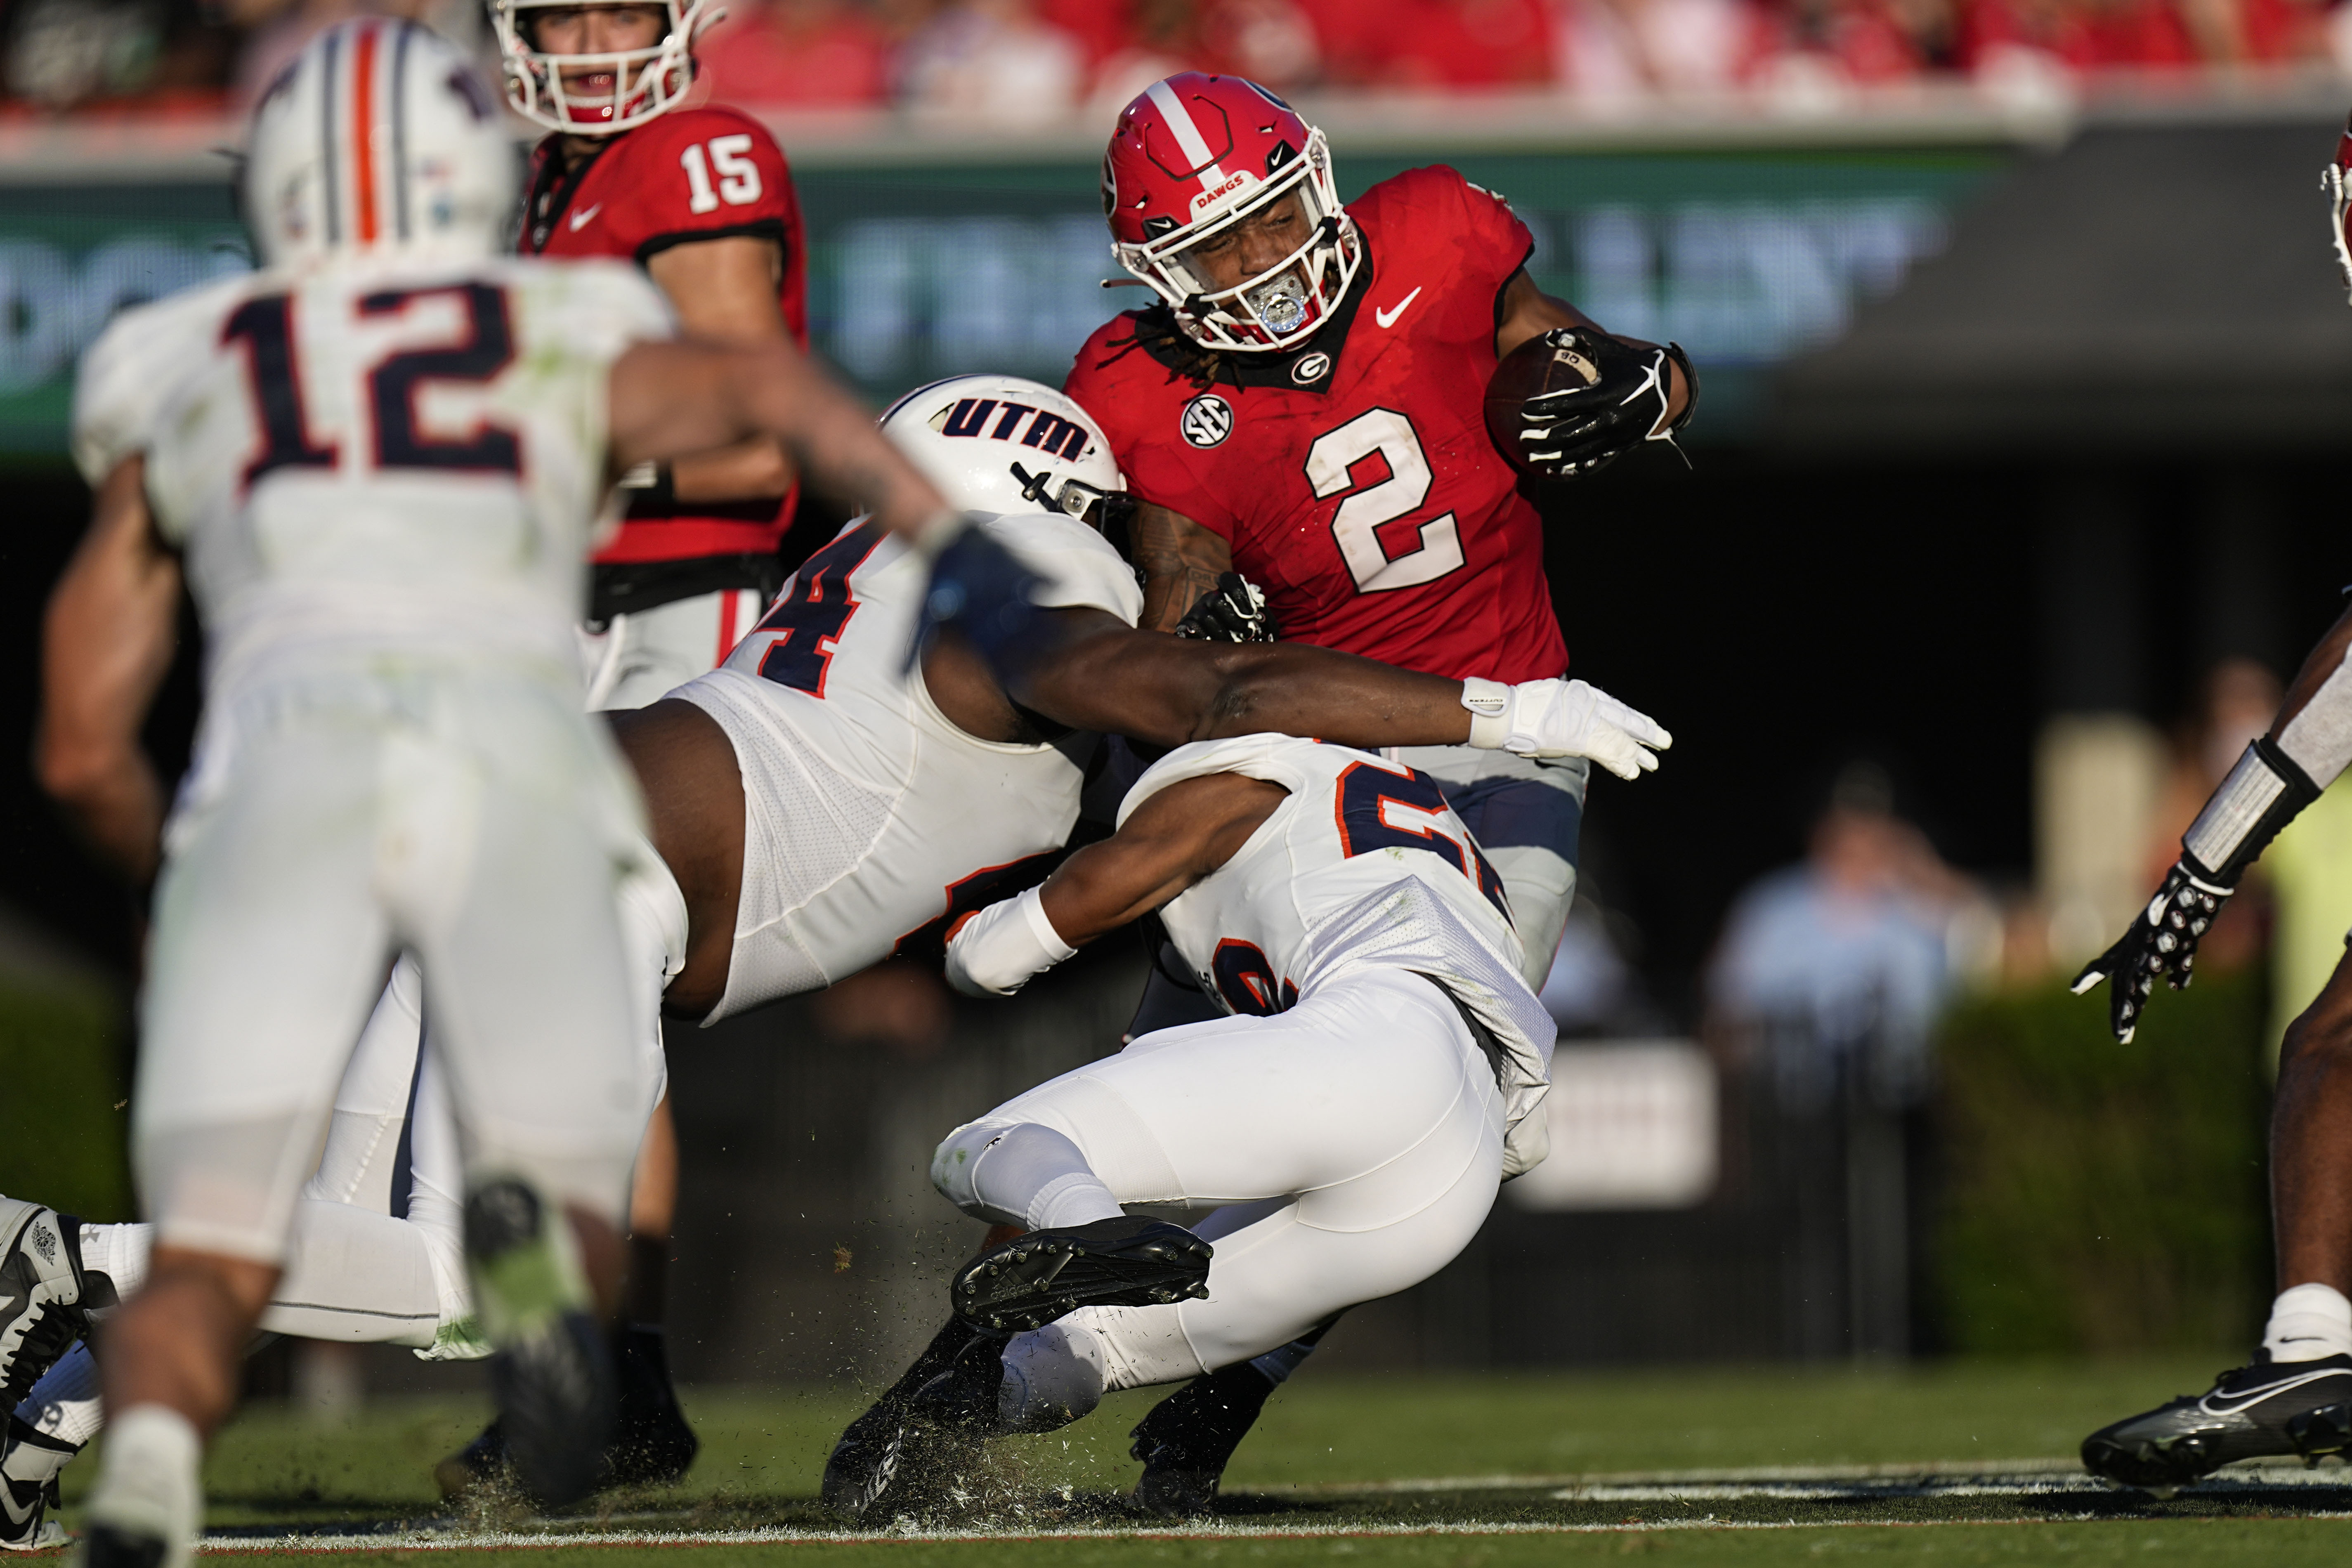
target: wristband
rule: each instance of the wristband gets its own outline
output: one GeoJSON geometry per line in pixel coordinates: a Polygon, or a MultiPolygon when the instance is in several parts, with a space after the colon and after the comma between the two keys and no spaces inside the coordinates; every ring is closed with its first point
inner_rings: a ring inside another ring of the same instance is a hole
{"type": "Polygon", "coordinates": [[[674,510],[676,503],[673,469],[668,463],[647,461],[635,465],[622,476],[617,488],[626,492],[629,505],[644,504],[663,510],[674,510]]]}
{"type": "Polygon", "coordinates": [[[2205,891],[2224,894],[2233,891],[2239,879],[2282,827],[2322,793],[2300,766],[2266,737],[2252,742],[2183,837],[2184,861],[2192,878],[2205,891]]]}
{"type": "Polygon", "coordinates": [[[1074,955],[1076,950],[1064,942],[1043,910],[1041,889],[1034,887],[1013,899],[990,905],[961,923],[947,944],[946,973],[951,986],[967,994],[1009,995],[1018,991],[1029,979],[1074,955]]]}
{"type": "Polygon", "coordinates": [[[1510,716],[1514,689],[1503,683],[1480,678],[1467,678],[1462,682],[1461,705],[1472,713],[1468,744],[1477,749],[1502,750],[1511,731],[1510,716]]]}

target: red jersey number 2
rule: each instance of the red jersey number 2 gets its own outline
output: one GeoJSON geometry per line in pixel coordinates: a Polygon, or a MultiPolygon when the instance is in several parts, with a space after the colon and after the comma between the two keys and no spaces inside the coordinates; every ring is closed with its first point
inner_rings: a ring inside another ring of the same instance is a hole
{"type": "Polygon", "coordinates": [[[1400,411],[1376,407],[1320,436],[1307,450],[1305,473],[1318,500],[1345,493],[1329,524],[1333,537],[1360,594],[1381,592],[1424,584],[1451,574],[1465,565],[1455,517],[1451,510],[1419,525],[1414,547],[1391,557],[1379,530],[1410,515],[1426,502],[1433,482],[1433,473],[1411,420],[1400,411]],[[1377,454],[1386,461],[1388,477],[1357,489],[1351,469],[1377,454]]]}

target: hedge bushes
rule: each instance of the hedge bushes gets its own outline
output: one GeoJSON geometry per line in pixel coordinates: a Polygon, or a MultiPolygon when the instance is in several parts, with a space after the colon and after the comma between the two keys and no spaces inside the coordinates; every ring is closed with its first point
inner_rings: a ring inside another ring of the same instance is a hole
{"type": "Polygon", "coordinates": [[[124,1099],[124,1020],[120,1002],[102,987],[65,984],[48,985],[13,976],[0,979],[0,1194],[31,1199],[92,1220],[124,1220],[135,1217],[125,1152],[128,1115],[115,1107],[124,1099]]]}
{"type": "Polygon", "coordinates": [[[1947,1341],[1955,1351],[1986,1352],[2105,1352],[2168,1349],[2243,1351],[2259,1332],[2272,1290],[2263,1143],[2269,1093],[2259,1062],[2266,998],[2259,975],[2208,975],[2184,994],[2160,990],[2130,1046],[2118,1045],[2107,1031],[2105,993],[2077,999],[2054,987],[1981,998],[1958,1007],[1944,1027],[1942,1110],[1946,1179],[1936,1266],[1947,1341]]]}

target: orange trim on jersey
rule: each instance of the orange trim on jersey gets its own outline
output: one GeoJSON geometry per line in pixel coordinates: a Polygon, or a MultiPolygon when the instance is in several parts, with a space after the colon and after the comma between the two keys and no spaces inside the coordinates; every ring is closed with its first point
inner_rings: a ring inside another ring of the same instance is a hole
{"type": "Polygon", "coordinates": [[[353,134],[351,142],[357,172],[353,185],[359,240],[364,245],[372,245],[378,239],[378,216],[376,208],[374,140],[374,64],[379,28],[371,25],[360,32],[353,64],[353,134]]]}
{"type": "Polygon", "coordinates": [[[738,641],[737,629],[739,605],[743,592],[740,590],[728,590],[721,594],[719,616],[718,648],[713,667],[724,663],[738,641]]]}

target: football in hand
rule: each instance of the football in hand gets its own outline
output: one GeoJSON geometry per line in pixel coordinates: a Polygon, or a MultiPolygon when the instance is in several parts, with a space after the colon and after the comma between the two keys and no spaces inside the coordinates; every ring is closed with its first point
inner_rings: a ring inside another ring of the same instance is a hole
{"type": "Polygon", "coordinates": [[[1485,422],[1495,446],[1518,473],[1538,472],[1526,457],[1520,405],[1528,398],[1549,393],[1567,391],[1594,384],[1601,379],[1601,367],[1572,347],[1557,345],[1539,333],[1502,358],[1488,382],[1484,403],[1485,422]]]}

